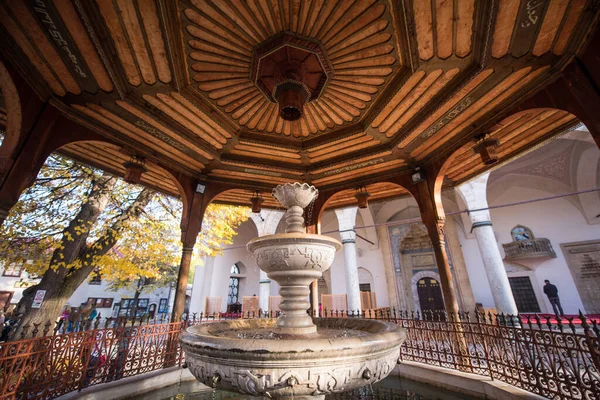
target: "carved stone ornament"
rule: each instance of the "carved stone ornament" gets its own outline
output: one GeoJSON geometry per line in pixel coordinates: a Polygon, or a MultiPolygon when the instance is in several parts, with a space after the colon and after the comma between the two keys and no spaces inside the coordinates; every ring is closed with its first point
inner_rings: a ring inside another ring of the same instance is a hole
{"type": "MultiPolygon", "coordinates": [[[[343,392],[374,383],[386,377],[394,368],[400,355],[397,343],[406,334],[393,332],[382,321],[369,320],[328,318],[316,321],[319,329],[343,328],[357,332],[356,336],[349,338],[324,338],[317,335],[313,338],[282,340],[276,342],[281,345],[269,350],[261,346],[273,346],[266,344],[267,340],[252,340],[250,348],[246,350],[243,356],[238,355],[233,348],[223,348],[225,338],[219,335],[232,328],[224,322],[191,327],[181,337],[186,353],[186,361],[191,373],[201,382],[209,386],[255,396],[274,397],[320,396],[325,394],[343,392]],[[294,352],[299,360],[294,367],[278,359],[288,351],[294,352]],[[192,334],[214,337],[201,348],[194,342],[192,334]]],[[[273,324],[274,320],[255,320],[239,320],[234,329],[240,330],[249,329],[253,331],[258,327],[273,324]]]]}

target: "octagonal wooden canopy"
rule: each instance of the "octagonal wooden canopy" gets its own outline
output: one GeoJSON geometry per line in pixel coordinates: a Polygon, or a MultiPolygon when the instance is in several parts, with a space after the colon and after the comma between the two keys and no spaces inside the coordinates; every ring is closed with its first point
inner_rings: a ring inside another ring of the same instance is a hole
{"type": "MultiPolygon", "coordinates": [[[[585,45],[599,14],[596,0],[504,0],[498,1],[440,0],[250,0],[246,1],[204,0],[40,0],[33,2],[6,0],[0,6],[0,36],[3,54],[37,92],[72,119],[110,139],[116,146],[93,142],[70,145],[65,152],[120,174],[124,149],[148,158],[152,163],[208,181],[226,181],[236,183],[240,189],[223,196],[224,201],[241,202],[247,192],[289,181],[305,181],[322,188],[354,189],[368,178],[423,165],[449,152],[460,152],[448,171],[447,184],[452,185],[482,172],[486,167],[471,150],[474,138],[483,133],[500,140],[499,157],[506,160],[578,123],[576,116],[560,110],[530,110],[496,126],[508,109],[550,83],[585,45]],[[253,50],[282,31],[301,36],[320,44],[333,71],[319,98],[306,104],[303,118],[289,123],[278,116],[277,107],[250,79],[253,50]]],[[[159,167],[145,178],[147,184],[175,194],[176,189],[159,167]]],[[[385,185],[372,185],[373,199],[402,193],[385,185]]],[[[352,200],[352,189],[336,197],[332,203],[340,206],[352,200]]]]}

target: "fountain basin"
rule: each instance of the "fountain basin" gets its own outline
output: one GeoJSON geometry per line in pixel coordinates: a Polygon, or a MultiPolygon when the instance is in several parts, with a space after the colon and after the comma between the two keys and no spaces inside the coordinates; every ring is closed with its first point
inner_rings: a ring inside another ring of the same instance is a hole
{"type": "Polygon", "coordinates": [[[189,327],[181,334],[180,341],[186,355],[186,363],[196,379],[210,386],[252,395],[279,398],[307,396],[318,396],[345,391],[371,384],[385,378],[393,369],[399,358],[400,346],[406,335],[403,329],[395,324],[381,321],[346,318],[314,319],[318,329],[317,333],[298,335],[284,334],[276,325],[276,320],[270,319],[235,320],[189,327]]]}

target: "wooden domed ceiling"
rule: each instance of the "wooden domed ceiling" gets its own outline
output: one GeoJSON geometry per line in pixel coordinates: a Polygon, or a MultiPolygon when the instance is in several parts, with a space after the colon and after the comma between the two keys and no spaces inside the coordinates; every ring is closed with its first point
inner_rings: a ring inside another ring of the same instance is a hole
{"type": "MultiPolygon", "coordinates": [[[[512,0],[490,1],[460,0],[259,0],[237,1],[215,0],[38,0],[34,2],[7,0],[0,5],[0,37],[3,57],[19,70],[36,91],[71,118],[109,138],[130,153],[132,149],[156,163],[203,179],[233,181],[248,191],[288,181],[308,181],[322,188],[332,187],[349,188],[372,175],[383,174],[428,162],[444,151],[464,147],[450,171],[451,182],[461,182],[486,168],[469,150],[480,128],[506,117],[502,112],[549,83],[584,45],[600,13],[593,0],[512,0]],[[301,118],[289,122],[279,116],[277,103],[257,85],[251,70],[261,46],[279,35],[287,35],[289,48],[285,53],[288,60],[313,57],[311,67],[300,67],[302,74],[312,74],[317,59],[326,75],[317,94],[306,101],[301,118]],[[293,50],[295,37],[301,43],[304,53],[293,50]]],[[[505,160],[577,123],[571,114],[540,109],[517,117],[489,133],[500,140],[499,154],[505,160]]],[[[100,166],[116,171],[117,150],[109,146],[87,143],[69,148],[69,152],[100,166]]],[[[148,178],[158,188],[162,174],[158,170],[148,178]]],[[[165,182],[163,191],[173,192],[172,184],[165,182]]],[[[391,191],[385,185],[372,190],[391,191]]],[[[244,192],[229,194],[232,199],[244,192]]]]}

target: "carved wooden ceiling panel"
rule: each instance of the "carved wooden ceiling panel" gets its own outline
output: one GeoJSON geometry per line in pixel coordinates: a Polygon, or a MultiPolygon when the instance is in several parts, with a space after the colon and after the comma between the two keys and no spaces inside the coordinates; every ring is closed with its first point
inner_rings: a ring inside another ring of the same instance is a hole
{"type": "MultiPolygon", "coordinates": [[[[487,168],[471,150],[475,137],[506,116],[502,113],[551,82],[584,45],[600,14],[594,0],[505,0],[494,2],[467,0],[396,1],[392,0],[264,0],[233,1],[209,0],[37,0],[33,2],[6,0],[0,4],[0,44],[3,56],[44,99],[78,122],[117,143],[125,153],[93,142],[69,147],[70,152],[119,174],[123,170],[117,166],[132,149],[152,162],[202,179],[235,182],[242,189],[267,188],[289,180],[310,182],[321,188],[354,188],[371,177],[404,170],[430,161],[453,148],[462,148],[449,171],[449,184],[463,181],[487,168]],[[318,60],[323,85],[309,95],[298,120],[283,120],[274,93],[266,93],[254,74],[258,70],[265,76],[315,80],[314,61],[318,60]],[[286,44],[271,49],[268,45],[284,35],[286,44]]],[[[500,160],[509,159],[578,122],[572,116],[556,110],[532,110],[502,124],[490,134],[500,140],[500,160]]],[[[161,174],[149,171],[148,184],[173,192],[172,183],[160,184],[161,174]]],[[[250,197],[241,189],[229,199],[250,197]]],[[[392,191],[375,186],[372,195],[392,191]]]]}
{"type": "Polygon", "coordinates": [[[274,1],[226,2],[212,0],[191,0],[191,7],[183,9],[185,31],[189,34],[188,48],[190,76],[204,96],[213,104],[234,119],[242,128],[254,131],[300,137],[305,137],[346,125],[358,120],[389,81],[393,73],[399,69],[399,59],[389,9],[384,2],[373,0],[314,1],[274,1]],[[249,74],[254,48],[283,30],[322,44],[333,69],[332,77],[321,96],[307,105],[304,116],[299,121],[285,121],[277,114],[277,105],[269,100],[249,78],[249,74]]]}

